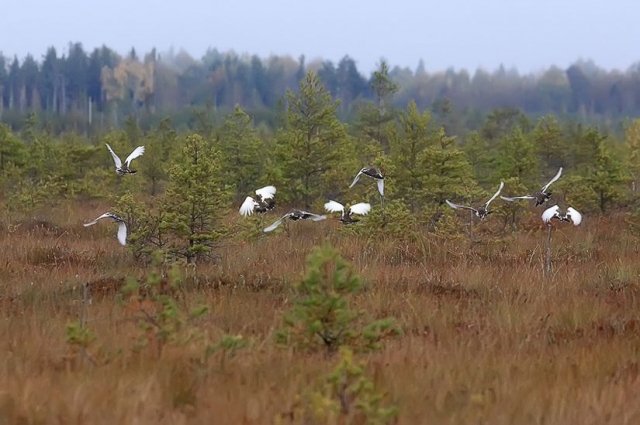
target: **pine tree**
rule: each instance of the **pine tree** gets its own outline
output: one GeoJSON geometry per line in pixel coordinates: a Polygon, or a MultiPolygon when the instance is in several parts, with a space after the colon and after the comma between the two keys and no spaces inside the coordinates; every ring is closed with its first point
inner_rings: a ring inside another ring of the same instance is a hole
{"type": "Polygon", "coordinates": [[[219,137],[220,148],[223,158],[223,172],[226,182],[235,185],[235,199],[239,200],[256,189],[257,185],[263,182],[263,175],[266,150],[253,125],[252,118],[240,107],[236,106],[235,111],[227,116],[220,130],[219,137]]]}
{"type": "Polygon", "coordinates": [[[298,93],[287,92],[288,107],[285,128],[276,135],[276,162],[280,167],[280,184],[289,190],[283,197],[287,201],[300,203],[302,207],[308,208],[323,195],[330,196],[337,196],[343,191],[342,186],[347,187],[349,178],[356,168],[352,144],[348,138],[345,127],[336,116],[337,104],[323,86],[315,73],[309,71],[301,83],[298,93]]]}
{"type": "Polygon", "coordinates": [[[635,197],[639,190],[640,180],[640,119],[636,119],[627,126],[625,130],[625,146],[627,150],[627,168],[629,172],[631,181],[631,190],[635,197]]]}
{"type": "Polygon", "coordinates": [[[498,145],[495,161],[495,173],[494,178],[496,181],[507,178],[517,178],[519,182],[529,187],[536,187],[539,183],[538,159],[535,147],[530,138],[518,126],[507,135],[503,137],[498,145]]]}
{"type": "Polygon", "coordinates": [[[187,137],[181,154],[172,165],[169,171],[169,181],[164,201],[164,214],[160,225],[167,236],[169,251],[174,255],[185,258],[189,263],[193,262],[199,257],[209,254],[215,242],[222,235],[222,229],[218,220],[221,213],[228,205],[228,191],[224,184],[221,168],[221,154],[215,150],[199,135],[194,134],[187,137]]]}
{"type": "Polygon", "coordinates": [[[392,140],[390,158],[391,156],[392,172],[395,183],[395,196],[402,199],[414,211],[422,204],[421,198],[426,170],[420,164],[423,154],[433,141],[430,137],[430,131],[429,127],[431,120],[430,112],[419,112],[416,103],[412,101],[408,104],[407,109],[400,114],[399,121],[399,131],[392,140]]]}
{"type": "Polygon", "coordinates": [[[171,124],[170,119],[163,119],[155,130],[145,137],[144,142],[146,149],[144,159],[139,162],[140,166],[141,174],[145,176],[149,182],[149,190],[151,195],[154,196],[159,192],[162,184],[168,177],[167,173],[169,158],[177,143],[177,135],[171,124]]]}
{"type": "Polygon", "coordinates": [[[420,167],[424,173],[422,181],[422,197],[433,207],[440,205],[447,199],[468,199],[478,197],[481,193],[473,177],[472,168],[468,161],[465,153],[455,145],[455,139],[446,135],[442,127],[435,135],[437,142],[427,148],[421,156],[420,167]]]}
{"type": "Polygon", "coordinates": [[[541,169],[550,172],[557,169],[561,166],[566,166],[567,145],[565,141],[562,129],[555,116],[545,116],[538,121],[532,133],[532,139],[541,163],[541,169]]]}
{"type": "Polygon", "coordinates": [[[626,180],[622,170],[622,163],[615,157],[606,143],[606,139],[600,138],[598,142],[593,168],[588,179],[591,186],[598,196],[598,201],[600,210],[603,214],[611,204],[622,200],[624,195],[623,186],[626,180]]]}

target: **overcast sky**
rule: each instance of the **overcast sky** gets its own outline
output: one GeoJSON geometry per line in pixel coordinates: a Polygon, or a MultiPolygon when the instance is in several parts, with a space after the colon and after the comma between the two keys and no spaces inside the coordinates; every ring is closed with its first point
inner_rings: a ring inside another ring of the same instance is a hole
{"type": "Polygon", "coordinates": [[[311,3],[303,0],[112,0],[105,2],[82,0],[8,0],[3,2],[0,20],[0,50],[5,56],[23,58],[29,52],[39,61],[49,45],[64,53],[69,42],[81,42],[87,51],[105,44],[122,55],[134,47],[141,56],[155,46],[159,52],[183,48],[195,58],[200,58],[209,47],[224,51],[232,50],[266,57],[272,54],[297,56],[304,54],[308,61],[321,57],[336,62],[347,54],[355,60],[361,72],[369,73],[383,57],[393,66],[406,66],[414,69],[422,58],[428,71],[442,70],[450,67],[474,70],[479,67],[492,71],[501,64],[526,72],[535,72],[552,65],[565,67],[579,59],[593,59],[600,67],[624,70],[640,58],[640,2],[629,0],[440,0],[323,0],[311,3]]]}

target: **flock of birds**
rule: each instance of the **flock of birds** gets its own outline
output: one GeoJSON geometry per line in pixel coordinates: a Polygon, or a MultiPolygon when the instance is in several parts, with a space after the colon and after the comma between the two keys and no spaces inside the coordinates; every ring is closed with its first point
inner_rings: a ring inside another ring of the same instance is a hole
{"type": "MultiPolygon", "coordinates": [[[[240,216],[249,216],[255,213],[265,213],[274,209],[276,205],[275,199],[276,187],[271,185],[255,190],[255,197],[247,196],[239,209],[240,216]]],[[[334,200],[330,200],[323,205],[327,213],[340,213],[340,221],[344,224],[350,224],[359,221],[353,215],[367,215],[371,210],[371,204],[362,202],[346,206],[334,200]]],[[[576,226],[582,222],[582,215],[572,207],[561,209],[557,204],[549,208],[545,209],[541,217],[544,223],[549,225],[554,219],[561,221],[571,222],[576,226]]],[[[562,176],[562,166],[553,178],[538,191],[532,194],[511,197],[499,196],[503,201],[514,202],[520,200],[535,200],[535,206],[544,205],[552,196],[548,188],[562,176]]],[[[321,221],[327,219],[326,215],[321,215],[298,209],[293,209],[262,230],[267,233],[274,230],[286,221],[295,221],[302,220],[321,221]]],[[[145,153],[145,146],[139,146],[132,151],[123,163],[120,158],[107,143],[106,145],[113,159],[116,173],[120,176],[137,173],[131,166],[131,162],[145,153]]],[[[485,219],[491,212],[488,206],[500,195],[505,183],[501,182],[496,192],[485,204],[475,207],[453,203],[447,199],[446,204],[454,209],[466,209],[471,211],[481,220],[485,219]]],[[[364,167],[357,174],[349,187],[351,189],[360,179],[362,175],[368,177],[376,182],[379,194],[384,200],[384,176],[377,167],[364,167]]],[[[105,218],[109,218],[118,224],[117,239],[121,245],[126,245],[127,233],[127,227],[124,219],[110,212],[106,212],[90,222],[83,224],[86,228],[105,218]]]]}

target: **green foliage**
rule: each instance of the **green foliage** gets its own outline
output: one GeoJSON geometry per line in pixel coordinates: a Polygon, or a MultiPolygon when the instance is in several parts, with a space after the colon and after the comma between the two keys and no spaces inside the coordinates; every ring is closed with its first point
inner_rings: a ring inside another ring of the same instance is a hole
{"type": "Polygon", "coordinates": [[[442,205],[445,199],[467,199],[477,197],[481,192],[474,180],[472,170],[464,152],[455,145],[455,140],[444,133],[444,129],[440,129],[436,135],[436,143],[426,149],[423,153],[420,166],[424,171],[425,175],[422,181],[422,198],[432,206],[442,205]]]}
{"type": "Polygon", "coordinates": [[[428,112],[419,112],[415,102],[411,102],[400,116],[399,133],[391,140],[391,151],[390,155],[393,169],[393,178],[402,184],[397,185],[395,195],[401,199],[414,211],[422,205],[423,183],[427,173],[421,163],[428,147],[432,146],[433,142],[429,128],[431,117],[428,112]]]}
{"type": "Polygon", "coordinates": [[[312,423],[332,423],[381,425],[394,423],[399,410],[396,406],[385,403],[385,395],[378,390],[371,379],[366,375],[365,366],[354,358],[352,351],[347,348],[341,348],[338,363],[334,370],[324,378],[318,389],[311,393],[309,406],[312,419],[312,423]]]}
{"type": "Polygon", "coordinates": [[[521,183],[530,187],[534,187],[539,184],[538,158],[535,146],[527,135],[522,131],[520,127],[516,127],[513,131],[504,136],[500,141],[496,154],[495,180],[500,181],[506,177],[517,178],[521,183]]]}
{"type": "Polygon", "coordinates": [[[205,360],[208,360],[212,356],[219,352],[219,366],[221,370],[224,370],[226,360],[235,356],[237,352],[249,346],[249,341],[241,335],[231,335],[225,334],[214,344],[209,345],[205,350],[205,360]]]}
{"type": "Polygon", "coordinates": [[[182,270],[178,264],[173,264],[167,271],[163,267],[162,256],[160,253],[154,261],[154,266],[142,284],[131,278],[122,289],[123,296],[129,300],[130,308],[134,313],[134,318],[141,332],[138,341],[137,348],[150,347],[155,348],[159,354],[166,344],[179,345],[184,345],[202,338],[203,334],[202,330],[197,326],[197,322],[208,313],[208,308],[204,306],[197,306],[190,309],[181,299],[181,288],[184,282],[182,270]]]}
{"type": "Polygon", "coordinates": [[[581,153],[590,152],[588,159],[585,156],[585,161],[583,165],[583,169],[586,174],[587,180],[597,195],[599,210],[603,213],[613,204],[620,202],[624,199],[624,187],[627,179],[622,170],[622,163],[613,153],[606,141],[606,137],[599,135],[595,128],[586,133],[585,144],[581,153]]]}
{"type": "Polygon", "coordinates": [[[349,263],[332,247],[327,245],[314,249],[308,257],[306,275],[296,288],[296,299],[290,311],[283,316],[283,327],[277,332],[277,341],[282,344],[304,349],[313,350],[323,347],[331,354],[341,346],[347,345],[366,350],[378,347],[381,338],[399,332],[391,319],[370,323],[364,323],[364,312],[352,310],[349,306],[349,297],[362,290],[362,281],[353,271],[349,263]]]}
{"type": "Polygon", "coordinates": [[[235,199],[240,200],[254,191],[263,180],[267,149],[265,147],[253,125],[252,118],[238,105],[233,112],[227,116],[219,132],[219,143],[222,156],[223,172],[225,181],[235,186],[235,199]]]}
{"type": "Polygon", "coordinates": [[[168,178],[168,165],[170,162],[171,155],[177,143],[177,136],[176,131],[172,128],[171,123],[167,118],[161,121],[156,129],[144,138],[145,153],[144,160],[140,160],[139,164],[141,175],[145,177],[149,184],[149,191],[150,195],[154,196],[161,192],[163,185],[168,178]]]}
{"type": "Polygon", "coordinates": [[[184,258],[189,262],[194,262],[197,258],[209,255],[214,244],[223,234],[224,230],[219,222],[220,215],[229,203],[229,189],[225,184],[221,170],[221,160],[219,152],[209,146],[200,135],[187,136],[181,155],[173,163],[169,172],[169,182],[163,202],[163,212],[159,228],[166,234],[167,250],[173,255],[184,258]]]}
{"type": "Polygon", "coordinates": [[[347,136],[345,127],[338,119],[336,114],[337,104],[323,86],[315,73],[309,72],[301,82],[298,93],[287,92],[288,109],[286,115],[286,127],[276,134],[275,158],[281,172],[280,186],[289,189],[281,196],[286,201],[298,203],[303,207],[309,208],[313,202],[327,196],[340,195],[335,189],[349,180],[350,176],[357,168],[353,160],[355,157],[352,143],[347,136]]]}
{"type": "Polygon", "coordinates": [[[628,154],[626,157],[626,167],[629,173],[631,182],[631,190],[634,198],[637,198],[640,191],[640,119],[636,119],[627,126],[625,130],[625,144],[628,154]]]}
{"type": "Polygon", "coordinates": [[[79,321],[75,321],[67,324],[65,332],[67,345],[68,344],[73,347],[77,347],[83,349],[87,349],[96,338],[94,333],[90,329],[85,326],[79,321]]]}

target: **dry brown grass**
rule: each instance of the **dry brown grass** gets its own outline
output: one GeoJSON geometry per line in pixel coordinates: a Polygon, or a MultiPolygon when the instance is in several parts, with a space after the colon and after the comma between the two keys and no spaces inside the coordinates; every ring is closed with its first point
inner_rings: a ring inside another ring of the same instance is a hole
{"type": "Polygon", "coordinates": [[[220,248],[221,260],[216,264],[199,265],[180,298],[184,305],[208,304],[211,312],[198,324],[212,340],[224,334],[243,334],[252,343],[220,367],[217,358],[202,364],[202,344],[167,345],[162,351],[133,349],[140,331],[131,315],[136,306],[121,297],[119,289],[129,276],[143,278],[148,272],[117,244],[114,227],[107,225],[84,229],[79,225],[84,216],[92,216],[94,205],[80,217],[73,206],[62,207],[16,226],[0,226],[0,423],[110,424],[115,423],[210,423],[229,424],[305,423],[300,413],[309,390],[336,362],[322,354],[301,354],[275,346],[274,335],[282,314],[291,304],[291,285],[303,272],[305,257],[314,246],[328,239],[353,263],[368,285],[355,301],[356,307],[365,309],[374,317],[394,316],[405,332],[376,353],[361,355],[374,382],[399,407],[399,424],[606,424],[640,424],[640,363],[640,266],[637,242],[616,219],[591,219],[582,227],[562,226],[554,233],[554,272],[550,280],[542,277],[542,255],[545,233],[532,217],[526,231],[501,237],[488,225],[478,229],[478,242],[457,244],[423,234],[411,242],[345,236],[335,223],[300,223],[292,227],[291,236],[276,233],[251,242],[231,241],[220,248]],[[78,318],[82,308],[82,284],[89,283],[93,301],[87,308],[87,324],[97,337],[89,349],[94,364],[75,354],[65,340],[65,325],[78,318]]]}

